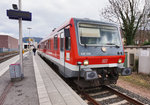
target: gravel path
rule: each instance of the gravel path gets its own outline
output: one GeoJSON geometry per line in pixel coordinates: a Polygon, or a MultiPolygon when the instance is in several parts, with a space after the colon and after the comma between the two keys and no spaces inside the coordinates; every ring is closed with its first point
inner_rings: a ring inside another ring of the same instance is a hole
{"type": "Polygon", "coordinates": [[[150,99],[150,90],[147,89],[136,85],[130,83],[122,80],[120,78],[117,83],[117,86],[119,86],[134,93],[146,98],[150,99]]]}

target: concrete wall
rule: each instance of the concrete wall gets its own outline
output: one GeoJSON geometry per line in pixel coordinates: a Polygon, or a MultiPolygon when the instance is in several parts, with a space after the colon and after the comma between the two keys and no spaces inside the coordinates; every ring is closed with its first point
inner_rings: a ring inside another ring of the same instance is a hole
{"type": "Polygon", "coordinates": [[[148,49],[142,49],[140,50],[139,59],[139,72],[147,74],[150,74],[150,48],[146,48],[148,49]]]}
{"type": "Polygon", "coordinates": [[[130,62],[130,58],[131,56],[129,55],[134,54],[134,63],[135,65],[135,60],[139,59],[139,54],[140,48],[132,47],[128,47],[130,46],[126,47],[125,48],[125,52],[127,52],[127,67],[131,67],[131,69],[134,65],[133,66],[129,64],[132,62],[130,62]]]}
{"type": "Polygon", "coordinates": [[[133,68],[135,65],[137,59],[139,61],[138,68],[138,72],[145,73],[145,74],[149,74],[150,72],[150,46],[141,46],[143,47],[137,46],[125,46],[125,52],[127,52],[127,67],[129,67],[133,68]],[[132,57],[130,56],[133,55],[134,55],[134,66],[133,64],[132,66],[130,61],[132,57]]]}

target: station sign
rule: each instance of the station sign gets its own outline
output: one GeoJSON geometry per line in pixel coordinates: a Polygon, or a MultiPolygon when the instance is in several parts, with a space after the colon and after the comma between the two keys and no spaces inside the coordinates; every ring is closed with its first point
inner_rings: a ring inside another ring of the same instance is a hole
{"type": "Polygon", "coordinates": [[[26,11],[15,10],[9,9],[11,10],[7,10],[7,17],[8,15],[9,19],[12,19],[19,20],[17,19],[22,18],[22,20],[27,21],[31,21],[32,19],[32,14],[30,12],[26,11]]]}

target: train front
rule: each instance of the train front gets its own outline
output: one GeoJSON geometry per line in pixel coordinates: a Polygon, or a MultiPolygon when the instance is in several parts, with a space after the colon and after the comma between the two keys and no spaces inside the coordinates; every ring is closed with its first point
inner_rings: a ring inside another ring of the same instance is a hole
{"type": "Polygon", "coordinates": [[[124,68],[123,65],[125,58],[124,50],[123,48],[122,41],[120,33],[120,30],[118,26],[114,24],[101,22],[88,20],[83,20],[75,19],[74,22],[76,25],[76,33],[78,58],[76,62],[79,67],[79,72],[78,81],[80,81],[81,83],[79,84],[83,84],[81,81],[87,81],[90,83],[89,81],[96,81],[97,85],[102,85],[113,84],[117,82],[119,75],[119,74],[124,75],[129,75],[131,74],[131,70],[128,68],[124,68]]]}

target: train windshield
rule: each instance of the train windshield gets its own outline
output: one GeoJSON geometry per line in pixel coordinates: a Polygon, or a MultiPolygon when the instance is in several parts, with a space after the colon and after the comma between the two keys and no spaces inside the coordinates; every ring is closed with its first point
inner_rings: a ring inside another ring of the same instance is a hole
{"type": "Polygon", "coordinates": [[[79,24],[79,29],[80,43],[86,45],[84,44],[89,45],[96,45],[100,46],[111,45],[119,45],[117,46],[121,45],[121,42],[119,34],[117,27],[109,26],[96,25],[90,24],[85,24],[81,23],[83,24],[79,24]]]}

